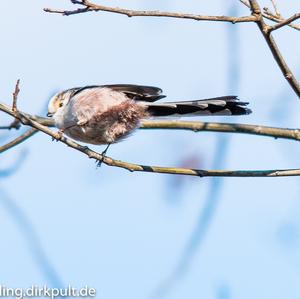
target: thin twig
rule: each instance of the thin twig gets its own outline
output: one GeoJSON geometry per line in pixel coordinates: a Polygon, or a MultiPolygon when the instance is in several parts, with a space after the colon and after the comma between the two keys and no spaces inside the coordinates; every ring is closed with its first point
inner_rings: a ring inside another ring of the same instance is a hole
{"type": "MultiPolygon", "coordinates": [[[[17,112],[17,103],[18,95],[20,91],[19,85],[20,81],[20,79],[18,79],[16,83],[12,98],[13,98],[13,102],[12,107],[13,111],[17,112]]],[[[20,121],[16,118],[15,118],[10,125],[6,126],[0,126],[0,129],[9,129],[7,130],[14,129],[19,129],[21,125],[20,126],[20,121]]]]}
{"type": "Polygon", "coordinates": [[[297,13],[295,14],[287,19],[286,19],[283,21],[268,28],[270,29],[268,31],[269,33],[282,27],[287,25],[296,20],[300,18],[300,13],[297,13]]]}
{"type": "MultiPolygon", "coordinates": [[[[285,20],[286,19],[280,19],[276,18],[273,14],[268,11],[270,10],[264,9],[264,12],[262,12],[263,16],[267,19],[271,20],[277,23],[279,23],[285,20]]],[[[299,26],[295,24],[291,23],[286,25],[296,30],[300,31],[300,26],[299,26]]]]}
{"type": "Polygon", "coordinates": [[[263,18],[261,9],[257,1],[258,0],[249,0],[250,6],[251,7],[252,15],[256,16],[257,20],[256,22],[268,45],[272,53],[274,58],[278,65],[283,75],[299,98],[300,98],[300,85],[299,83],[290,69],[284,59],[273,37],[270,32],[270,26],[265,23],[263,18]]]}
{"type": "MultiPolygon", "coordinates": [[[[15,89],[13,93],[13,102],[12,107],[13,111],[17,112],[17,103],[18,97],[20,90],[19,86],[20,82],[20,79],[18,79],[15,86],[15,89]]],[[[20,122],[16,117],[13,122],[10,125],[11,128],[14,128],[19,129],[20,127],[20,122]]]]}
{"type": "Polygon", "coordinates": [[[281,15],[277,6],[277,4],[275,0],[271,0],[271,2],[273,6],[275,13],[275,15],[279,18],[281,18],[281,15]]]}
{"type": "Polygon", "coordinates": [[[144,11],[146,10],[141,11],[135,10],[125,9],[117,7],[112,7],[94,4],[89,1],[82,1],[80,4],[86,7],[80,8],[73,10],[68,11],[66,10],[59,10],[48,8],[44,8],[44,12],[61,14],[66,16],[83,13],[94,11],[94,12],[101,11],[109,12],[114,13],[125,15],[129,17],[135,17],[139,16],[144,17],[146,16],[151,17],[164,17],[186,19],[190,19],[198,21],[218,21],[235,23],[244,22],[251,22],[255,21],[255,17],[251,16],[234,17],[230,16],[212,16],[200,15],[184,13],[168,12],[160,11],[144,11]]]}
{"type": "Polygon", "coordinates": [[[18,79],[16,83],[14,92],[13,93],[13,103],[12,107],[13,111],[17,111],[17,101],[20,90],[19,86],[20,82],[20,79],[18,79]]]}
{"type": "Polygon", "coordinates": [[[293,176],[300,176],[300,169],[289,169],[267,170],[206,170],[171,167],[149,166],[142,165],[125,162],[119,160],[115,160],[109,157],[101,155],[85,146],[83,146],[68,138],[50,130],[49,128],[32,119],[29,115],[19,111],[16,112],[6,105],[0,103],[0,110],[10,115],[19,119],[23,124],[36,129],[44,133],[74,149],[81,152],[89,157],[98,161],[102,161],[107,165],[126,169],[132,172],[136,171],[141,172],[163,173],[168,174],[177,174],[204,177],[212,176],[233,177],[270,177],[293,176]]]}
{"type": "MultiPolygon", "coordinates": [[[[72,3],[83,6],[84,7],[72,10],[60,10],[48,8],[43,9],[46,12],[60,14],[67,16],[77,14],[95,11],[95,12],[100,11],[110,12],[125,15],[129,17],[139,16],[162,17],[180,18],[197,20],[198,21],[219,21],[235,23],[242,22],[255,22],[256,20],[251,16],[234,17],[228,16],[210,16],[200,15],[181,13],[170,12],[156,11],[142,11],[125,9],[117,7],[112,7],[95,4],[89,1],[84,0],[82,1],[71,0],[72,3]]],[[[274,1],[275,0],[271,0],[276,11],[276,15],[275,15],[268,11],[263,12],[262,15],[266,18],[278,23],[284,21],[280,14],[274,1]]],[[[249,8],[250,8],[250,3],[246,0],[238,0],[249,8]]],[[[289,23],[287,25],[297,30],[300,30],[299,26],[289,23]]]]}
{"type": "MultiPolygon", "coordinates": [[[[272,13],[268,8],[264,8],[264,12],[263,10],[262,13],[263,17],[274,22],[279,23],[285,20],[281,18],[280,18],[272,13]]],[[[298,26],[294,24],[288,24],[286,25],[296,30],[299,30],[300,32],[300,26],[298,26]]],[[[245,0],[238,0],[247,7],[250,8],[250,6],[249,1],[245,0]]]]}
{"type": "MultiPolygon", "coordinates": [[[[24,113],[26,115],[32,119],[43,125],[50,127],[54,127],[54,120],[51,118],[43,117],[36,115],[31,115],[24,113]]],[[[17,129],[20,127],[20,121],[15,119],[10,125],[6,126],[0,126],[0,130],[9,130],[14,128],[17,129]],[[14,124],[16,122],[18,122],[18,127],[15,127],[14,124]]]]}
{"type": "MultiPolygon", "coordinates": [[[[210,16],[179,13],[155,11],[140,11],[106,6],[95,4],[87,0],[70,0],[74,4],[79,4],[83,6],[83,8],[69,11],[63,10],[56,10],[49,8],[43,9],[47,12],[52,13],[56,13],[64,15],[69,15],[93,11],[103,11],[125,15],[129,17],[138,16],[143,16],[181,18],[205,21],[219,21],[235,23],[242,22],[256,22],[262,33],[273,55],[285,78],[299,98],[300,96],[300,85],[292,72],[286,63],[274,39],[271,35],[271,31],[286,25],[290,25],[292,21],[298,18],[297,14],[286,20],[280,20],[278,15],[275,16],[276,20],[279,24],[272,27],[268,25],[264,22],[264,14],[256,0],[251,0],[248,2],[245,0],[239,0],[245,5],[251,9],[252,13],[250,16],[237,17],[225,16],[210,16]]],[[[275,2],[272,3],[276,6],[275,2]]]]}
{"type": "Polygon", "coordinates": [[[36,133],[38,132],[38,130],[34,128],[32,128],[27,131],[13,140],[2,146],[0,146],[0,153],[2,153],[8,150],[17,145],[18,145],[31,137],[36,133]]]}

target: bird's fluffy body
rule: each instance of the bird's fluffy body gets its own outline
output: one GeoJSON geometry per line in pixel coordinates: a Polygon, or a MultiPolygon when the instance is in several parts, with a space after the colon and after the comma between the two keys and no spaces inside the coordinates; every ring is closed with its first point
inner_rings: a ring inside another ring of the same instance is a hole
{"type": "Polygon", "coordinates": [[[72,96],[72,92],[62,93],[61,95],[66,103],[56,111],[53,115],[56,125],[59,129],[63,130],[65,134],[77,140],[88,143],[95,144],[106,144],[113,143],[126,137],[139,125],[141,119],[145,118],[150,115],[146,111],[146,106],[140,102],[132,100],[122,93],[104,87],[100,88],[86,89],[72,96]]]}
{"type": "Polygon", "coordinates": [[[194,101],[172,102],[158,103],[154,101],[164,97],[161,93],[161,89],[154,87],[131,85],[106,85],[104,86],[89,86],[81,88],[74,88],[58,93],[50,100],[48,108],[48,114],[53,116],[56,126],[66,134],[76,140],[93,144],[110,144],[121,140],[138,128],[141,120],[149,117],[195,115],[220,115],[247,114],[252,111],[244,107],[249,103],[239,102],[235,96],[228,96],[211,99],[194,101]]]}

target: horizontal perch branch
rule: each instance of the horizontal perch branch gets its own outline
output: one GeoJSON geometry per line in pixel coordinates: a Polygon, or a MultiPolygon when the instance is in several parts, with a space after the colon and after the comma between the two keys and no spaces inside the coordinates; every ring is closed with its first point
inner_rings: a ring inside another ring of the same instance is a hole
{"type": "MultiPolygon", "coordinates": [[[[32,117],[28,114],[19,111],[15,111],[5,104],[0,104],[0,110],[19,120],[25,125],[29,126],[48,135],[57,140],[97,161],[102,161],[107,165],[126,169],[132,172],[136,171],[141,172],[163,173],[168,174],[177,174],[204,177],[212,176],[225,177],[271,177],[294,176],[300,176],[300,169],[259,170],[212,170],[192,169],[172,167],[148,166],[120,161],[100,154],[86,147],[79,144],[74,141],[51,130],[46,126],[38,122],[44,120],[46,124],[48,120],[40,117],[32,117]]],[[[242,128],[244,130],[248,130],[248,133],[276,137],[271,131],[261,134],[262,130],[268,127],[258,127],[257,132],[254,132],[254,126],[250,125],[215,124],[211,123],[201,123],[195,126],[192,126],[198,123],[190,122],[176,122],[177,129],[186,129],[196,131],[205,130],[215,131],[223,129],[222,132],[234,132],[234,126],[236,126],[236,130],[241,130],[241,126],[247,126],[242,128]]],[[[296,130],[271,128],[267,128],[273,130],[282,130],[277,132],[278,137],[299,140],[299,131],[296,130]],[[290,137],[286,137],[290,134],[290,137]]],[[[142,128],[158,128],[157,125],[159,122],[145,122],[142,128]]],[[[174,129],[174,124],[160,122],[161,128],[174,129]]]]}
{"type": "MultiPolygon", "coordinates": [[[[147,120],[148,121],[143,121],[140,128],[143,129],[159,129],[182,130],[186,130],[196,132],[220,132],[227,133],[248,134],[252,135],[265,136],[275,138],[289,139],[291,140],[300,141],[300,129],[282,128],[257,125],[234,123],[203,122],[197,121],[169,120],[155,120],[151,121],[147,120]]],[[[23,113],[24,115],[42,125],[49,127],[53,127],[54,125],[53,119],[29,114],[23,113]]],[[[9,128],[9,126],[3,126],[3,128],[9,128]]],[[[10,107],[3,105],[8,109],[10,107]]],[[[1,105],[0,108],[1,111],[1,105]]]]}
{"type": "Polygon", "coordinates": [[[164,120],[162,121],[147,121],[143,122],[141,128],[144,129],[163,129],[184,130],[188,130],[196,132],[202,132],[204,131],[230,133],[249,134],[253,135],[266,136],[275,138],[279,138],[295,140],[300,141],[300,130],[298,129],[281,128],[247,124],[229,123],[204,122],[188,121],[176,121],[164,120]]]}
{"type": "MultiPolygon", "coordinates": [[[[216,21],[236,23],[247,22],[253,22],[257,21],[257,16],[249,15],[251,16],[232,17],[234,16],[212,16],[193,14],[187,13],[169,12],[154,10],[156,11],[138,10],[126,9],[118,7],[105,6],[93,3],[91,1],[81,0],[82,1],[71,0],[71,3],[81,5],[82,7],[77,9],[71,10],[63,10],[47,8],[43,8],[45,12],[59,14],[67,16],[77,14],[91,12],[97,12],[101,11],[106,12],[125,15],[129,17],[163,17],[185,19],[189,19],[199,21],[216,21]]],[[[294,21],[299,18],[297,14],[287,19],[283,19],[280,15],[275,15],[266,9],[262,14],[263,17],[278,23],[278,28],[287,25],[297,30],[300,30],[300,27],[294,24],[290,24],[294,21]]],[[[250,3],[246,0],[239,0],[250,9],[250,3]]],[[[272,30],[277,29],[276,24],[272,30]]]]}

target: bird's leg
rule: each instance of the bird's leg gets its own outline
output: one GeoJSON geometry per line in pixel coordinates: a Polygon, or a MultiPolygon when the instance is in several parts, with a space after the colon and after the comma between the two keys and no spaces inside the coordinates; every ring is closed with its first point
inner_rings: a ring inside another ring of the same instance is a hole
{"type": "Polygon", "coordinates": [[[101,159],[96,161],[97,165],[97,167],[101,167],[102,164],[105,157],[106,157],[106,153],[111,144],[110,142],[105,149],[101,154],[102,158],[101,159]]]}

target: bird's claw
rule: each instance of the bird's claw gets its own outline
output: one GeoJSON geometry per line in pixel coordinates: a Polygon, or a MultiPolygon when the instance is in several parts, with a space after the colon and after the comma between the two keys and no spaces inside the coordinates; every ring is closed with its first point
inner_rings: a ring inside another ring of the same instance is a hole
{"type": "Polygon", "coordinates": [[[100,158],[102,159],[96,160],[97,167],[101,167],[101,166],[103,162],[106,157],[106,153],[108,149],[110,146],[110,144],[108,144],[108,145],[105,149],[101,154],[102,157],[100,158]]]}
{"type": "Polygon", "coordinates": [[[102,165],[104,158],[103,156],[102,159],[96,160],[96,167],[98,168],[99,166],[99,169],[102,165]]]}
{"type": "Polygon", "coordinates": [[[64,130],[60,129],[62,130],[60,130],[55,134],[55,138],[53,135],[52,140],[53,142],[54,140],[57,141],[61,140],[63,136],[64,130]]]}
{"type": "Polygon", "coordinates": [[[99,167],[100,168],[101,167],[103,162],[106,156],[104,151],[103,153],[102,151],[101,155],[102,157],[100,159],[96,160],[96,164],[97,168],[99,167]]]}

